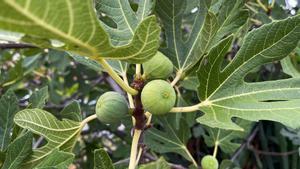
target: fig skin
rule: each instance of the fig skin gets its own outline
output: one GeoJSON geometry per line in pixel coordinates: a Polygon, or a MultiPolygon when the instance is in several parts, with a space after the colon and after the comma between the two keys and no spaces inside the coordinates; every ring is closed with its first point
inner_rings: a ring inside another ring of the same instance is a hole
{"type": "Polygon", "coordinates": [[[173,70],[173,65],[171,61],[165,55],[158,51],[152,58],[144,63],[143,64],[144,75],[143,76],[147,79],[166,79],[172,74],[173,70]]]}
{"type": "Polygon", "coordinates": [[[97,117],[101,122],[106,123],[117,123],[121,121],[121,119],[122,119],[127,116],[129,111],[127,102],[125,98],[120,94],[116,92],[107,92],[100,96],[100,97],[97,102],[96,107],[96,113],[97,117]]]}
{"type": "Polygon", "coordinates": [[[217,169],[219,168],[219,164],[216,158],[210,155],[207,155],[203,157],[201,161],[201,165],[203,169],[217,169]]]}
{"type": "Polygon", "coordinates": [[[176,94],[172,86],[167,82],[163,80],[154,80],[146,84],[146,85],[143,89],[141,95],[141,100],[145,110],[146,110],[155,115],[162,115],[167,113],[174,107],[176,100],[176,94]]]}

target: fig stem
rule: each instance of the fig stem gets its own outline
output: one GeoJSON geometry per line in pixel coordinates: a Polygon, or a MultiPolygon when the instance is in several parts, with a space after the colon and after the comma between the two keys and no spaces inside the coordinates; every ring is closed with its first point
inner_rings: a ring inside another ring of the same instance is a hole
{"type": "Polygon", "coordinates": [[[193,112],[199,110],[200,106],[201,107],[211,106],[213,104],[208,100],[206,100],[198,104],[192,106],[180,107],[174,107],[168,112],[175,113],[182,113],[193,112]]]}
{"type": "Polygon", "coordinates": [[[216,141],[215,142],[214,146],[213,157],[216,158],[218,150],[219,142],[220,128],[217,133],[216,141]]]}
{"type": "Polygon", "coordinates": [[[132,88],[121,79],[121,78],[112,68],[107,62],[105,59],[97,59],[97,60],[107,72],[112,78],[113,79],[115,80],[118,85],[120,85],[121,88],[132,95],[137,95],[138,93],[138,91],[132,88]]]}
{"type": "Polygon", "coordinates": [[[87,117],[82,121],[80,125],[81,127],[81,128],[85,126],[85,124],[86,124],[91,121],[97,118],[97,115],[95,114],[92,115],[87,117]]]}
{"type": "MultiPolygon", "coordinates": [[[[129,107],[132,109],[134,109],[135,105],[134,107],[134,103],[133,98],[131,94],[127,92],[128,101],[129,103],[129,107]]],[[[124,72],[121,74],[124,82],[129,86],[129,84],[126,72],[124,72]]],[[[132,122],[134,126],[135,124],[135,119],[136,118],[132,117],[132,122]]]]}
{"type": "Polygon", "coordinates": [[[141,64],[136,64],[136,74],[135,72],[136,76],[137,77],[139,77],[137,78],[141,77],[141,64]]]}
{"type": "Polygon", "coordinates": [[[267,7],[260,1],[262,0],[256,0],[260,7],[266,12],[268,12],[269,11],[267,7]]]}
{"type": "MultiPolygon", "coordinates": [[[[128,99],[129,104],[130,108],[134,108],[134,103],[132,95],[129,93],[127,93],[128,99]]],[[[124,72],[123,74],[122,72],[122,76],[124,83],[125,81],[125,84],[129,86],[129,84],[126,72],[124,72]]]]}
{"type": "Polygon", "coordinates": [[[142,131],[143,130],[135,129],[134,132],[132,142],[131,149],[130,158],[129,169],[135,169],[135,167],[137,163],[136,159],[137,161],[138,145],[139,141],[142,131]]]}
{"type": "MultiPolygon", "coordinates": [[[[146,126],[149,126],[151,123],[152,118],[152,114],[151,113],[147,111],[146,113],[145,111],[145,115],[147,118],[146,126]]],[[[141,147],[140,146],[136,160],[135,168],[137,166],[143,151],[143,148],[141,147]]]]}
{"type": "Polygon", "coordinates": [[[177,72],[175,77],[171,83],[172,86],[175,86],[176,84],[181,78],[183,71],[182,69],[179,69],[177,72]]]}
{"type": "Polygon", "coordinates": [[[184,107],[173,107],[170,111],[170,112],[175,113],[180,113],[189,112],[193,112],[199,110],[200,106],[199,105],[201,104],[198,104],[196,105],[184,107]]]}

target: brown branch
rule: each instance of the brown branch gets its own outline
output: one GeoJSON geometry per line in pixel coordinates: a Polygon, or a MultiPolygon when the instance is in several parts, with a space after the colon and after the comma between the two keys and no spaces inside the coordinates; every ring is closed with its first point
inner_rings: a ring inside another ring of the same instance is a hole
{"type": "Polygon", "coordinates": [[[256,153],[258,154],[272,156],[287,156],[292,155],[299,152],[299,151],[298,149],[285,152],[272,152],[259,150],[255,148],[252,146],[250,149],[256,153]]]}
{"type": "Polygon", "coordinates": [[[28,44],[24,44],[12,43],[0,43],[0,49],[16,49],[31,48],[37,48],[36,46],[28,44]]]}

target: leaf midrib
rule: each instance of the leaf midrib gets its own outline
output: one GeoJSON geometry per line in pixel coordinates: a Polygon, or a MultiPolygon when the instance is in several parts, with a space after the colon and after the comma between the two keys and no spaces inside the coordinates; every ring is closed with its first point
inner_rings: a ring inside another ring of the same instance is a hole
{"type": "MultiPolygon", "coordinates": [[[[272,89],[264,90],[249,92],[244,93],[230,96],[220,98],[213,100],[210,101],[211,103],[218,102],[225,100],[231,99],[244,96],[255,94],[259,93],[270,92],[276,91],[289,90],[297,90],[299,89],[300,91],[300,88],[279,88],[277,89],[272,89]]],[[[300,78],[299,79],[300,81],[300,78]]]]}

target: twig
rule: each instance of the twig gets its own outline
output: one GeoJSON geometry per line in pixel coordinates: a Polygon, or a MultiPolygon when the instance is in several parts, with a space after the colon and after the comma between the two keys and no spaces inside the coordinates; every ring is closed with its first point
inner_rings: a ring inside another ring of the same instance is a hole
{"type": "Polygon", "coordinates": [[[121,88],[111,77],[108,77],[105,79],[108,84],[110,85],[113,90],[121,94],[124,94],[123,90],[121,88]]]}
{"type": "Polygon", "coordinates": [[[25,44],[11,43],[1,43],[0,45],[0,49],[15,49],[30,48],[36,48],[38,47],[29,44],[25,44]]]}
{"type": "Polygon", "coordinates": [[[246,146],[246,145],[250,144],[252,140],[253,140],[256,135],[258,131],[258,127],[255,127],[255,128],[251,134],[249,136],[243,144],[242,142],[242,144],[239,148],[234,154],[231,158],[231,161],[235,161],[235,160],[240,154],[244,149],[246,146]]]}
{"type": "Polygon", "coordinates": [[[298,149],[285,152],[272,152],[259,150],[255,148],[254,148],[252,145],[250,149],[254,151],[255,151],[255,153],[263,155],[272,156],[288,156],[299,152],[299,151],[298,149]]]}

